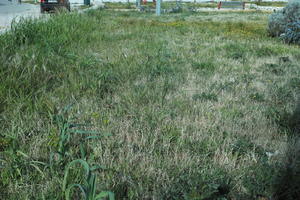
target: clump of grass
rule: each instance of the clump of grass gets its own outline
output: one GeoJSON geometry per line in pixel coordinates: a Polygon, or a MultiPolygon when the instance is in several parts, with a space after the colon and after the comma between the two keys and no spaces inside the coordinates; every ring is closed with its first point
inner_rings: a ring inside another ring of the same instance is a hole
{"type": "Polygon", "coordinates": [[[211,61],[204,61],[200,62],[196,62],[192,63],[192,68],[196,70],[201,70],[203,72],[214,72],[214,71],[216,68],[216,64],[211,61]]]}
{"type": "Polygon", "coordinates": [[[206,93],[204,92],[200,94],[194,94],[192,98],[193,98],[194,101],[199,101],[197,100],[204,101],[208,101],[217,102],[218,100],[218,98],[216,94],[212,93],[206,93]]]}
{"type": "Polygon", "coordinates": [[[233,44],[229,44],[225,46],[226,52],[226,53],[228,57],[229,58],[237,60],[243,60],[247,59],[247,52],[249,52],[249,48],[246,47],[248,46],[242,45],[239,43],[231,43],[233,44]]]}
{"type": "Polygon", "coordinates": [[[298,77],[294,77],[290,79],[289,82],[289,86],[292,88],[296,89],[300,89],[300,79],[298,77]]]}
{"type": "Polygon", "coordinates": [[[265,99],[264,95],[257,92],[255,93],[253,93],[249,95],[249,98],[255,101],[259,102],[263,102],[265,99]]]}
{"type": "Polygon", "coordinates": [[[225,24],[226,26],[224,27],[226,31],[225,34],[227,36],[230,38],[250,38],[254,39],[258,37],[264,37],[268,34],[267,33],[265,29],[265,25],[260,23],[254,22],[246,22],[248,23],[238,22],[234,23],[230,22],[226,22],[225,24]]]}
{"type": "Polygon", "coordinates": [[[239,138],[236,142],[232,144],[232,152],[238,156],[239,157],[251,152],[252,153],[254,152],[260,156],[258,157],[266,157],[265,152],[265,150],[261,147],[257,146],[253,143],[247,138],[239,138]]]}
{"type": "Polygon", "coordinates": [[[284,69],[282,69],[282,66],[278,64],[270,63],[269,64],[265,64],[266,67],[268,71],[270,71],[275,74],[278,75],[280,75],[284,73],[284,69]]]}

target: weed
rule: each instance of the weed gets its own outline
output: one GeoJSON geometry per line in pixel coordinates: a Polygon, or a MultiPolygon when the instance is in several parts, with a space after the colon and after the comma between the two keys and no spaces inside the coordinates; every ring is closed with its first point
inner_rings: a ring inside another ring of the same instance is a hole
{"type": "Polygon", "coordinates": [[[291,88],[298,89],[299,91],[300,87],[300,79],[297,77],[293,77],[295,78],[291,78],[289,82],[289,85],[291,88]]]}
{"type": "Polygon", "coordinates": [[[276,55],[278,54],[278,50],[274,47],[270,46],[266,46],[262,47],[255,49],[255,52],[258,57],[264,57],[269,56],[276,55]]]}
{"type": "Polygon", "coordinates": [[[274,180],[274,174],[278,172],[277,171],[275,167],[270,165],[266,162],[262,161],[260,161],[264,167],[262,168],[258,168],[255,166],[249,166],[247,170],[249,171],[249,177],[245,178],[244,176],[243,181],[245,185],[245,188],[250,195],[249,196],[255,199],[261,197],[265,198],[269,198],[269,197],[268,193],[272,187],[272,183],[274,180]],[[254,185],[259,186],[261,187],[253,187],[254,185]]]}
{"type": "Polygon", "coordinates": [[[201,101],[208,101],[217,102],[218,100],[218,98],[216,94],[212,93],[206,93],[204,92],[200,94],[194,94],[193,97],[192,97],[194,101],[200,100],[201,101]]]}
{"type": "Polygon", "coordinates": [[[65,196],[67,200],[71,199],[71,192],[73,188],[79,188],[83,195],[85,200],[93,200],[102,199],[109,196],[109,200],[114,200],[114,193],[110,192],[103,191],[99,193],[96,193],[97,182],[96,181],[96,176],[95,171],[99,169],[103,169],[103,167],[101,166],[92,166],[92,167],[84,160],[82,160],[78,159],[80,160],[75,160],[69,163],[66,169],[64,176],[63,187],[63,192],[65,192],[65,196]],[[77,184],[75,183],[71,184],[67,184],[67,183],[69,172],[72,166],[78,164],[79,164],[84,168],[86,177],[85,181],[85,185],[77,184]]]}
{"type": "Polygon", "coordinates": [[[207,61],[208,62],[202,61],[204,62],[201,62],[197,63],[199,62],[192,63],[192,68],[196,70],[200,70],[205,73],[206,72],[214,72],[216,68],[215,64],[213,62],[207,61]]]}
{"type": "MultiPolygon", "coordinates": [[[[88,124],[82,124],[74,123],[70,122],[70,119],[68,115],[68,111],[70,110],[72,105],[70,105],[65,107],[63,114],[59,114],[54,117],[55,121],[58,127],[59,133],[58,143],[57,147],[58,159],[59,162],[65,161],[66,157],[68,154],[68,147],[70,142],[73,138],[72,139],[72,134],[76,134],[81,136],[80,145],[80,151],[82,159],[86,159],[87,158],[86,151],[84,148],[84,144],[85,140],[94,139],[98,139],[104,136],[110,136],[110,134],[101,134],[101,136],[98,132],[87,130],[83,130],[73,129],[75,128],[84,126],[88,126],[88,124]]],[[[51,157],[50,161],[51,163],[54,155],[55,154],[52,154],[51,157]]]]}
{"type": "Polygon", "coordinates": [[[265,64],[266,67],[268,71],[270,71],[275,74],[278,75],[282,75],[280,74],[284,73],[284,69],[282,69],[282,66],[277,64],[273,64],[271,63],[269,64],[265,64]]]}
{"type": "Polygon", "coordinates": [[[249,97],[251,99],[258,102],[263,102],[265,99],[264,95],[257,92],[256,93],[250,94],[249,97]]]}
{"type": "Polygon", "coordinates": [[[227,57],[228,55],[228,58],[239,60],[238,59],[244,60],[247,59],[247,47],[246,45],[242,45],[237,43],[238,44],[232,44],[234,43],[230,44],[229,44],[225,46],[227,57]]]}
{"type": "Polygon", "coordinates": [[[265,152],[263,148],[258,146],[255,146],[249,139],[245,138],[240,138],[233,144],[232,145],[232,152],[238,156],[239,157],[251,152],[251,153],[254,152],[260,156],[258,157],[265,157],[265,152]]]}

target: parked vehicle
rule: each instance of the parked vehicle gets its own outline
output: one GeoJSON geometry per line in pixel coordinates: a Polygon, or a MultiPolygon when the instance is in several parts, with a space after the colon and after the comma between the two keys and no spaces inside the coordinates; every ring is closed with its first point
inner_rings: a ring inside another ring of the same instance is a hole
{"type": "Polygon", "coordinates": [[[46,11],[48,12],[57,10],[58,9],[68,9],[66,10],[70,11],[70,4],[69,0],[41,0],[40,6],[41,10],[41,13],[44,13],[46,11]]]}

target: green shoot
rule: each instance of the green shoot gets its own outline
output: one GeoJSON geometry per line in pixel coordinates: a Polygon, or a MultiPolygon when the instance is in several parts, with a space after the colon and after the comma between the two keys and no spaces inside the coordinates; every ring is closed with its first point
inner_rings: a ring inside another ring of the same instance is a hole
{"type": "Polygon", "coordinates": [[[85,160],[80,159],[76,160],[75,160],[68,164],[64,175],[63,186],[63,191],[65,195],[66,200],[72,199],[71,198],[71,191],[77,187],[81,192],[84,197],[85,200],[98,200],[108,197],[109,199],[110,200],[114,200],[114,193],[106,191],[103,191],[99,193],[96,192],[96,185],[97,187],[96,180],[96,174],[93,172],[98,169],[103,169],[103,167],[101,166],[95,166],[91,167],[85,160]],[[78,164],[79,164],[84,168],[86,177],[84,185],[79,184],[75,183],[67,185],[67,181],[69,173],[69,172],[72,166],[78,164]]]}

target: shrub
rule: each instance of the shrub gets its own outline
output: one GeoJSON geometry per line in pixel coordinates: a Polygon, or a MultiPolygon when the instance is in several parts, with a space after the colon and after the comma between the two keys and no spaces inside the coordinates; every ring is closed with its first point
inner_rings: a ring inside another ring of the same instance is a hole
{"type": "Polygon", "coordinates": [[[270,35],[271,36],[276,37],[281,36],[286,42],[291,43],[295,43],[300,44],[300,2],[293,2],[291,3],[290,3],[284,8],[280,11],[274,13],[270,16],[268,26],[268,31],[270,35]]]}
{"type": "Polygon", "coordinates": [[[286,22],[293,22],[297,20],[300,20],[300,3],[299,1],[295,1],[290,3],[282,10],[284,11],[282,11],[286,18],[286,22]]]}
{"type": "Polygon", "coordinates": [[[285,29],[285,17],[283,13],[281,12],[276,12],[271,15],[269,19],[268,30],[269,34],[274,37],[279,36],[280,36],[280,34],[284,33],[285,29]]]}
{"type": "Polygon", "coordinates": [[[300,44],[300,20],[295,21],[297,22],[292,22],[287,24],[285,31],[285,32],[282,36],[282,37],[285,41],[289,43],[293,43],[300,44]]]}

